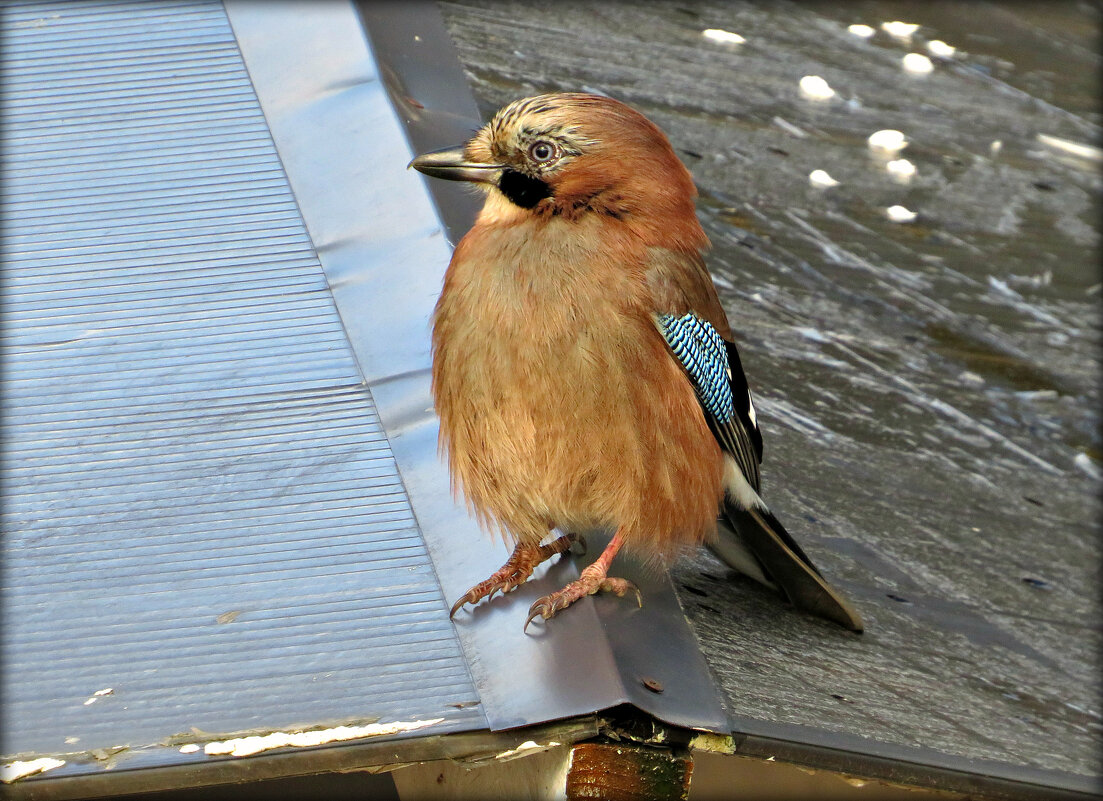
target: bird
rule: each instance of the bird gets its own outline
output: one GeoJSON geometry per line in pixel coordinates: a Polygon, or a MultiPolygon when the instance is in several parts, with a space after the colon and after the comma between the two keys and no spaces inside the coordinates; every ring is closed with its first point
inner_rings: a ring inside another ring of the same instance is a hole
{"type": "Polygon", "coordinates": [[[620,549],[647,562],[705,544],[731,567],[777,592],[794,606],[859,633],[864,627],[857,609],[829,583],[763,501],[761,491],[762,434],[731,326],[704,261],[709,241],[695,214],[696,185],[663,132],[637,109],[605,95],[565,92],[522,98],[504,106],[462,146],[418,155],[408,165],[430,178],[467,182],[486,196],[473,225],[454,248],[432,317],[432,394],[453,487],[485,530],[499,533],[515,547],[503,567],[459,597],[449,613],[519,587],[541,562],[566,552],[588,530],[614,531],[608,545],[574,582],[533,602],[524,625],[553,617],[579,599],[602,591],[643,601],[638,586],[609,572],[620,549]]]}

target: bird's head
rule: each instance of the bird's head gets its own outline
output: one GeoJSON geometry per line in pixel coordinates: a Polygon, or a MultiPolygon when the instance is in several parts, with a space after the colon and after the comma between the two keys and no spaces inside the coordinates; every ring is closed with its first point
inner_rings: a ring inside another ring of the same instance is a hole
{"type": "Polygon", "coordinates": [[[471,182],[489,191],[487,209],[494,217],[514,220],[527,216],[576,222],[591,215],[600,215],[657,232],[680,224],[698,229],[694,208],[695,187],[687,170],[678,159],[665,135],[639,112],[612,98],[587,94],[565,93],[541,95],[519,100],[504,107],[462,147],[425,154],[414,159],[410,166],[429,176],[471,182]]]}

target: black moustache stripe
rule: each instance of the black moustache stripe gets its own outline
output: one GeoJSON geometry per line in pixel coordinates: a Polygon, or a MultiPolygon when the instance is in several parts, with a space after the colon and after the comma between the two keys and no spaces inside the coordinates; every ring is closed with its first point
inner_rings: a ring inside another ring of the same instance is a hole
{"type": "Polygon", "coordinates": [[[514,170],[505,169],[498,183],[499,190],[513,203],[523,208],[529,209],[535,206],[539,201],[552,195],[551,189],[547,183],[514,170]]]}

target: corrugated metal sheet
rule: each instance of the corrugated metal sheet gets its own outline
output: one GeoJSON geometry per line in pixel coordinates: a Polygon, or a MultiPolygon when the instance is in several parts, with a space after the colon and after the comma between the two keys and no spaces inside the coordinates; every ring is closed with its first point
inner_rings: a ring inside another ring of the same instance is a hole
{"type": "Polygon", "coordinates": [[[5,3],[3,11],[4,238],[3,421],[4,455],[4,754],[81,752],[121,745],[143,747],[194,728],[221,733],[347,720],[447,718],[434,732],[486,726],[398,471],[280,162],[220,2],[82,3],[5,3]]]}

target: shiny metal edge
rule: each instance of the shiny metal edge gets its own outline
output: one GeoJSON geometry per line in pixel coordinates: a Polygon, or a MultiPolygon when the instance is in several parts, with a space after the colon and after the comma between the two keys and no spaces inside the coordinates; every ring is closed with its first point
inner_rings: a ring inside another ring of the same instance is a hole
{"type": "Polygon", "coordinates": [[[163,739],[195,722],[214,732],[264,731],[400,715],[425,689],[444,722],[435,731],[486,726],[456,637],[432,606],[444,604],[405,500],[394,501],[398,478],[358,372],[245,74],[220,0],[178,4],[77,4],[64,14],[40,15],[51,3],[22,3],[17,21],[4,10],[4,37],[19,31],[23,46],[4,51],[22,65],[23,101],[3,108],[8,119],[29,121],[18,141],[61,153],[60,161],[107,149],[117,155],[77,181],[79,192],[60,181],[38,192],[38,168],[58,162],[45,156],[19,159],[24,178],[23,243],[12,266],[32,275],[13,310],[24,323],[6,345],[20,378],[5,397],[20,414],[5,420],[6,443],[23,450],[23,479],[5,487],[5,512],[22,527],[20,569],[4,598],[23,625],[5,631],[5,657],[22,661],[25,692],[5,692],[4,712],[27,723],[4,749],[12,757],[60,755],[69,763],[42,775],[43,783],[89,771],[120,775],[132,765],[175,761],[179,752],[163,739]],[[348,597],[366,613],[340,615],[342,556],[351,540],[375,553],[393,552],[406,571],[384,575],[385,587],[360,573],[348,597]],[[205,598],[263,611],[264,625],[228,637],[206,632],[205,598]],[[58,723],[90,675],[106,671],[128,699],[58,723]],[[441,647],[435,673],[414,687],[400,670],[385,675],[395,652],[375,646],[386,639],[424,661],[425,648],[441,647]],[[134,119],[89,124],[107,95],[110,107],[137,109],[147,141],[121,148],[118,138],[134,119]],[[300,533],[321,525],[335,541],[286,561],[300,533]],[[42,230],[89,223],[96,237],[60,235],[56,250],[42,230]],[[370,600],[373,585],[384,604],[407,600],[399,627],[370,600]],[[61,125],[38,119],[61,99],[68,110],[61,125]],[[323,653],[327,680],[303,689],[323,653]],[[231,108],[235,126],[221,127],[215,108],[231,108]],[[149,535],[135,554],[127,535],[149,535]],[[88,223],[107,203],[112,219],[88,223]],[[218,221],[205,228],[194,223],[201,212],[218,221]],[[279,215],[257,212],[275,199],[279,215]],[[344,650],[317,644],[330,635],[344,650]],[[128,159],[145,159],[146,167],[125,166],[128,159]],[[192,69],[201,78],[176,83],[192,69]],[[141,215],[138,234],[126,228],[141,215]],[[110,54],[108,69],[94,54],[110,54]]]}
{"type": "MultiPolygon", "coordinates": [[[[408,494],[414,466],[393,444],[402,444],[405,427],[431,425],[434,418],[428,396],[414,398],[376,391],[376,387],[397,387],[424,380],[430,364],[428,324],[450,249],[441,232],[435,211],[415,173],[406,171],[409,147],[385,92],[355,10],[347,0],[287,0],[277,3],[224,0],[224,5],[255,92],[357,362],[372,397],[385,401],[377,410],[408,494]]],[[[426,530],[416,495],[409,498],[421,531],[426,530]]],[[[480,714],[471,729],[489,727],[485,714],[480,714]]],[[[464,664],[471,664],[470,650],[461,643],[464,664]]]]}
{"type": "MultiPolygon", "coordinates": [[[[492,730],[506,729],[632,703],[668,723],[735,735],[736,753],[779,757],[809,766],[960,790],[993,791],[1004,797],[1080,797],[1100,792],[1088,776],[1083,782],[1042,772],[1006,770],[1007,766],[954,758],[927,748],[898,748],[820,729],[780,725],[723,713],[719,693],[681,612],[668,575],[621,573],[647,587],[647,607],[639,613],[611,599],[588,599],[532,639],[519,636],[524,611],[533,598],[578,575],[576,564],[568,560],[547,567],[515,598],[497,599],[473,612],[460,612],[456,626],[492,730]],[[695,720],[678,707],[682,684],[694,686],[699,714],[695,720]],[[657,679],[665,690],[650,699],[637,678],[657,679]]],[[[450,495],[447,472],[436,453],[437,425],[429,392],[428,320],[451,248],[472,223],[479,201],[459,186],[437,182],[428,186],[402,168],[414,154],[457,144],[479,127],[481,118],[436,5],[422,0],[404,3],[361,0],[354,5],[370,40],[370,57],[379,66],[369,80],[383,82],[408,145],[388,163],[388,187],[416,206],[420,237],[414,252],[409,241],[396,244],[388,280],[373,282],[385,306],[402,300],[386,290],[411,279],[420,288],[397,327],[360,319],[367,316],[344,280],[350,242],[319,237],[330,228],[310,203],[303,210],[351,337],[374,397],[447,598],[452,599],[501,563],[508,550],[488,539],[450,495]],[[390,353],[380,345],[397,338],[419,344],[390,353]],[[402,260],[411,251],[419,258],[402,260]]],[[[281,155],[300,204],[310,195],[299,179],[311,163],[280,145],[281,155]]],[[[315,141],[318,152],[341,153],[355,132],[321,131],[315,141]]],[[[279,144],[279,128],[269,111],[272,99],[257,91],[279,144]]],[[[224,0],[231,17],[250,0],[224,0]]],[[[348,201],[340,181],[326,192],[348,201]]],[[[591,539],[591,555],[604,543],[591,539]]]]}
{"type": "MultiPolygon", "coordinates": [[[[12,801],[88,801],[167,791],[193,791],[239,784],[245,797],[270,797],[262,792],[254,793],[248,788],[264,787],[254,783],[324,774],[357,772],[384,773],[411,763],[438,760],[480,760],[517,747],[525,741],[572,743],[596,736],[600,730],[600,720],[591,716],[526,729],[522,732],[490,732],[486,730],[397,738],[380,738],[347,743],[258,754],[248,757],[180,757],[168,763],[148,753],[136,754],[137,759],[123,767],[94,774],[64,775],[65,767],[3,786],[0,797],[12,801]]],[[[269,787],[271,797],[280,797],[280,787],[269,787]]]]}

